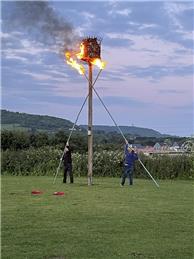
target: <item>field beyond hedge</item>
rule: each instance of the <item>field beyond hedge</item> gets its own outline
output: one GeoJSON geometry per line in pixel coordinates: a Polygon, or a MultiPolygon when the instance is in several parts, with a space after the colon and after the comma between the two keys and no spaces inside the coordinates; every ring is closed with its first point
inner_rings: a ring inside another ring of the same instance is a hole
{"type": "Polygon", "coordinates": [[[56,184],[53,185],[53,177],[45,176],[2,176],[2,201],[1,205],[2,221],[2,259],[9,258],[19,259],[23,258],[34,259],[50,258],[70,259],[129,258],[190,259],[194,258],[193,243],[193,180],[159,180],[160,188],[156,187],[152,181],[136,179],[134,186],[121,188],[119,184],[119,178],[94,178],[94,186],[87,186],[87,178],[75,178],[75,184],[62,184],[61,176],[57,178],[56,184]],[[30,193],[33,189],[43,191],[42,195],[34,196],[30,193]],[[64,191],[64,196],[53,196],[54,191],[64,191]]]}

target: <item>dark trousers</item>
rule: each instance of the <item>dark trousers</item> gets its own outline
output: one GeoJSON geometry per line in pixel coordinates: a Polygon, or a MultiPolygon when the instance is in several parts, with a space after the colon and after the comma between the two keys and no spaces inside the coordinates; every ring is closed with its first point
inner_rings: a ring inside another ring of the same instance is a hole
{"type": "Polygon", "coordinates": [[[66,163],[68,164],[64,165],[64,174],[63,183],[66,183],[67,181],[67,177],[69,174],[70,179],[70,183],[73,183],[73,179],[72,164],[70,163],[66,163]]]}
{"type": "Polygon", "coordinates": [[[129,180],[129,185],[133,185],[133,170],[132,168],[128,166],[124,166],[124,168],[121,181],[121,185],[124,185],[125,183],[126,178],[130,179],[129,180]]]}

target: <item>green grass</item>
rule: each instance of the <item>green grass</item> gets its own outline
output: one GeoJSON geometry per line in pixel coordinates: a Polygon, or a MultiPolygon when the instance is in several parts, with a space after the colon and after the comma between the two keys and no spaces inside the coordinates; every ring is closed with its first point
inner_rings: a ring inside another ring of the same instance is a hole
{"type": "Polygon", "coordinates": [[[2,176],[2,201],[1,205],[2,221],[2,259],[6,258],[21,259],[26,258],[30,259],[55,258],[75,259],[128,258],[162,258],[167,259],[172,258],[181,259],[194,258],[193,243],[193,193],[191,181],[161,181],[159,190],[150,180],[135,180],[134,187],[119,187],[119,178],[94,178],[94,185],[89,187],[86,178],[76,178],[73,185],[68,184],[64,185],[59,177],[53,186],[53,177],[36,177],[2,176]],[[33,189],[44,191],[42,195],[36,196],[30,195],[33,189]],[[54,191],[65,191],[65,196],[56,196],[52,195],[54,191]]]}

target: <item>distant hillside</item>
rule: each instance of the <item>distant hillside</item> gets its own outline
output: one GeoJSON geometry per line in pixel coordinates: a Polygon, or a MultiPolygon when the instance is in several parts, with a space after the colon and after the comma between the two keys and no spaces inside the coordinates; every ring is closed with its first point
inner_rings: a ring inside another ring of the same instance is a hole
{"type": "MultiPolygon", "coordinates": [[[[152,129],[138,127],[132,126],[119,126],[121,130],[124,134],[129,134],[134,136],[147,137],[155,137],[157,138],[165,136],[159,132],[152,129]]],[[[99,132],[112,133],[114,132],[119,133],[119,131],[117,127],[113,126],[96,125],[93,127],[94,131],[99,132]]],[[[87,125],[80,125],[81,128],[86,129],[87,129],[87,125]]]]}
{"type": "MultiPolygon", "coordinates": [[[[39,131],[45,131],[49,133],[55,133],[61,130],[65,131],[69,131],[69,129],[73,127],[73,123],[71,121],[64,119],[50,116],[38,115],[34,115],[25,113],[13,112],[5,110],[1,110],[1,125],[2,129],[15,130],[39,131]]],[[[130,126],[119,126],[124,134],[129,134],[133,136],[148,137],[155,137],[157,138],[166,136],[152,129],[130,126]]],[[[93,128],[95,132],[100,134],[109,133],[119,133],[117,127],[113,126],[95,125],[93,128]]],[[[81,125],[75,129],[80,130],[84,131],[87,130],[87,125],[81,125]]]]}
{"type": "MultiPolygon", "coordinates": [[[[73,123],[71,121],[63,119],[50,116],[36,115],[29,114],[16,112],[12,112],[5,110],[1,110],[1,125],[2,129],[6,129],[13,130],[18,129],[22,130],[37,131],[46,131],[52,133],[56,132],[60,130],[67,131],[65,130],[69,131],[70,130],[68,129],[73,127],[73,123]]],[[[76,127],[77,130],[80,127],[76,127]]]]}

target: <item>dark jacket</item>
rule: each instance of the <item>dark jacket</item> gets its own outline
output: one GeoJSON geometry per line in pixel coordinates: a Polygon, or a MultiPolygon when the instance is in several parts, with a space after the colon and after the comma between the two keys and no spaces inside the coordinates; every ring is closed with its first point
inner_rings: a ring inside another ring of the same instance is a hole
{"type": "Polygon", "coordinates": [[[68,146],[68,148],[69,150],[64,153],[63,158],[64,165],[67,165],[68,163],[72,163],[71,150],[68,146]]]}
{"type": "Polygon", "coordinates": [[[124,166],[126,166],[130,168],[134,168],[133,167],[135,160],[138,160],[138,156],[132,149],[131,153],[129,150],[128,152],[128,145],[126,145],[125,148],[124,164],[124,166]]]}

